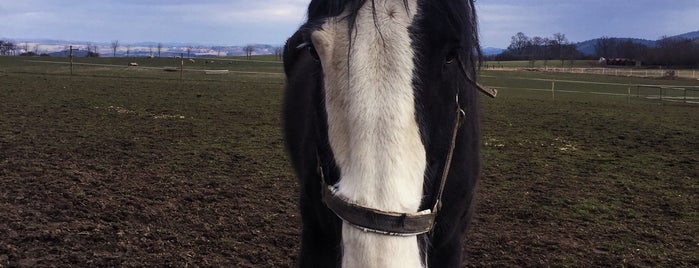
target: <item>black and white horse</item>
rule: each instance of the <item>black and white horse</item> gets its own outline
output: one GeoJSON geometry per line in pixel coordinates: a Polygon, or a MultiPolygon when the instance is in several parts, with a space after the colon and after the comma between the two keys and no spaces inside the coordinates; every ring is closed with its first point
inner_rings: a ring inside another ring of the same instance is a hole
{"type": "Polygon", "coordinates": [[[308,9],[308,20],[287,42],[284,55],[284,66],[287,78],[284,114],[285,141],[301,185],[300,205],[303,227],[300,263],[301,267],[457,267],[461,265],[464,235],[473,209],[474,192],[480,169],[478,89],[488,91],[473,81],[480,51],[473,0],[312,0],[308,9]],[[414,224],[420,232],[404,226],[414,224]]]}

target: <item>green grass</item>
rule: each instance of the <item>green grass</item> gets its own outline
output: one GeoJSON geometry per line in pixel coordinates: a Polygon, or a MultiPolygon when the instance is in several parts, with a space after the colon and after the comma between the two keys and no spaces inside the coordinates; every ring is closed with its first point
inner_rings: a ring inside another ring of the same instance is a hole
{"type": "MultiPolygon", "coordinates": [[[[281,64],[269,58],[243,59],[216,59],[206,66],[200,59],[185,68],[184,77],[161,69],[179,63],[174,59],[75,59],[81,63],[108,65],[76,65],[72,76],[66,63],[41,63],[34,60],[66,62],[57,58],[0,57],[0,246],[0,266],[183,266],[188,264],[238,267],[293,266],[298,248],[300,222],[296,205],[298,187],[283,149],[280,115],[284,81],[281,64]],[[206,75],[203,69],[229,69],[230,74],[206,75]],[[135,60],[140,67],[125,66],[135,60]]],[[[588,92],[627,93],[629,84],[698,85],[697,81],[652,79],[558,73],[482,71],[479,82],[499,89],[498,99],[482,98],[483,172],[474,222],[466,239],[465,266],[657,266],[690,267],[699,265],[699,212],[696,204],[699,196],[699,105],[665,102],[645,98],[592,94],[588,92]],[[557,91],[555,101],[548,90],[555,79],[557,91]]]]}
{"type": "MultiPolygon", "coordinates": [[[[521,94],[540,97],[547,96],[551,99],[555,97],[562,100],[586,100],[598,102],[621,101],[627,101],[631,98],[638,99],[644,99],[644,97],[660,95],[658,86],[665,87],[690,89],[686,91],[687,97],[699,99],[699,80],[679,79],[675,80],[612,76],[589,74],[513,71],[480,71],[479,82],[500,90],[500,94],[521,94]],[[551,96],[553,87],[555,96],[551,96]],[[649,85],[640,87],[638,85],[649,85]]],[[[685,91],[676,89],[667,89],[663,91],[663,95],[667,96],[684,97],[685,91]]]]}
{"type": "MultiPolygon", "coordinates": [[[[233,57],[206,59],[195,58],[193,63],[189,59],[161,58],[74,58],[72,74],[78,76],[137,78],[170,80],[182,78],[186,80],[237,81],[254,82],[276,81],[273,83],[279,83],[283,77],[283,70],[281,62],[267,56],[256,56],[249,60],[244,57],[233,57]],[[207,74],[204,70],[228,70],[228,73],[220,74],[207,74]],[[166,72],[164,68],[179,68],[182,61],[184,71],[166,72]],[[134,67],[128,65],[132,62],[136,62],[140,66],[134,67]]],[[[70,62],[68,58],[45,57],[3,57],[4,64],[0,64],[0,71],[19,72],[34,74],[71,75],[70,62]]]]}
{"type": "Polygon", "coordinates": [[[483,63],[484,67],[514,68],[539,67],[572,67],[578,68],[580,67],[584,68],[589,67],[599,67],[596,60],[578,60],[570,61],[550,60],[546,61],[542,60],[537,60],[535,61],[487,61],[483,63]]]}
{"type": "MultiPolygon", "coordinates": [[[[699,187],[697,169],[698,157],[699,118],[697,105],[671,104],[642,99],[575,93],[560,93],[554,102],[550,93],[514,89],[524,87],[537,87],[515,77],[612,82],[618,78],[601,76],[574,77],[565,74],[509,73],[494,72],[480,81],[488,85],[496,83],[513,88],[502,90],[498,99],[483,99],[483,137],[486,144],[483,152],[484,176],[479,191],[480,201],[471,238],[477,241],[469,249],[480,254],[471,254],[468,260],[476,265],[518,265],[627,266],[693,266],[699,261],[699,254],[692,252],[698,241],[685,235],[699,233],[699,218],[695,204],[699,187]],[[512,230],[502,243],[487,242],[489,238],[496,236],[503,230],[512,230]],[[528,252],[529,259],[519,255],[518,251],[528,252]],[[484,256],[488,251],[506,254],[484,256]],[[502,226],[491,229],[496,223],[502,226]]],[[[577,85],[579,91],[612,91],[605,87],[577,85]]],[[[636,80],[633,82],[673,84],[677,81],[651,80],[636,80]]]]}

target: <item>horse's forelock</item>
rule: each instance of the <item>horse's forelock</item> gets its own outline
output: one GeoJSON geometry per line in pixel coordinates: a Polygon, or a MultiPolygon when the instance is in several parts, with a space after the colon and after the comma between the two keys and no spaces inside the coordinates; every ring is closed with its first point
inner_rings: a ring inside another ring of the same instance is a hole
{"type": "MultiPolygon", "coordinates": [[[[348,31],[351,33],[355,26],[358,13],[362,6],[370,2],[375,17],[376,8],[375,4],[375,0],[314,0],[309,4],[308,13],[307,14],[309,22],[316,21],[341,15],[345,10],[347,13],[346,17],[341,19],[348,19],[348,31]]],[[[406,11],[410,12],[409,7],[408,0],[402,0],[406,11]]]]}

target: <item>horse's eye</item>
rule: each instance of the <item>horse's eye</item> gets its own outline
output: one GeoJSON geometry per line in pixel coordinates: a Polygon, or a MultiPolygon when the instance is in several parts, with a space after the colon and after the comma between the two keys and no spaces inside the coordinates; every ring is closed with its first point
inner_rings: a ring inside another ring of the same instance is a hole
{"type": "Polygon", "coordinates": [[[320,60],[319,56],[317,52],[313,46],[309,46],[308,49],[310,54],[316,62],[319,62],[320,60]]]}
{"type": "Polygon", "coordinates": [[[457,49],[453,49],[446,55],[445,60],[445,64],[451,64],[455,61],[458,56],[458,51],[457,49]]]}

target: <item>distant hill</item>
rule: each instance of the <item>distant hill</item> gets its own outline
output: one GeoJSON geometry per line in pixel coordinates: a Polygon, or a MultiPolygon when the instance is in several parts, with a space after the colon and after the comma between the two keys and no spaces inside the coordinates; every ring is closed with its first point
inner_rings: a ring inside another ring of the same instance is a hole
{"type": "Polygon", "coordinates": [[[490,47],[487,47],[482,49],[483,56],[488,56],[497,55],[503,52],[504,50],[505,49],[490,47]]]}
{"type": "Polygon", "coordinates": [[[692,40],[699,39],[699,31],[693,31],[695,32],[691,32],[679,35],[673,36],[670,38],[682,38],[692,40]]]}
{"type": "MultiPolygon", "coordinates": [[[[589,40],[577,43],[576,46],[577,50],[585,54],[590,55],[595,54],[595,47],[597,43],[601,38],[597,38],[595,39],[589,40]]],[[[635,43],[640,44],[653,48],[658,46],[658,40],[652,40],[633,38],[611,38],[621,42],[631,41],[635,43]]],[[[692,40],[699,40],[699,31],[691,32],[673,36],[668,37],[670,38],[680,38],[692,40]]]]}
{"type": "MultiPolygon", "coordinates": [[[[577,50],[584,54],[591,55],[595,54],[595,48],[598,41],[603,38],[597,38],[577,43],[576,46],[577,50]]],[[[620,42],[632,41],[633,43],[642,44],[648,47],[657,47],[657,41],[635,38],[611,38],[620,42]]]]}

